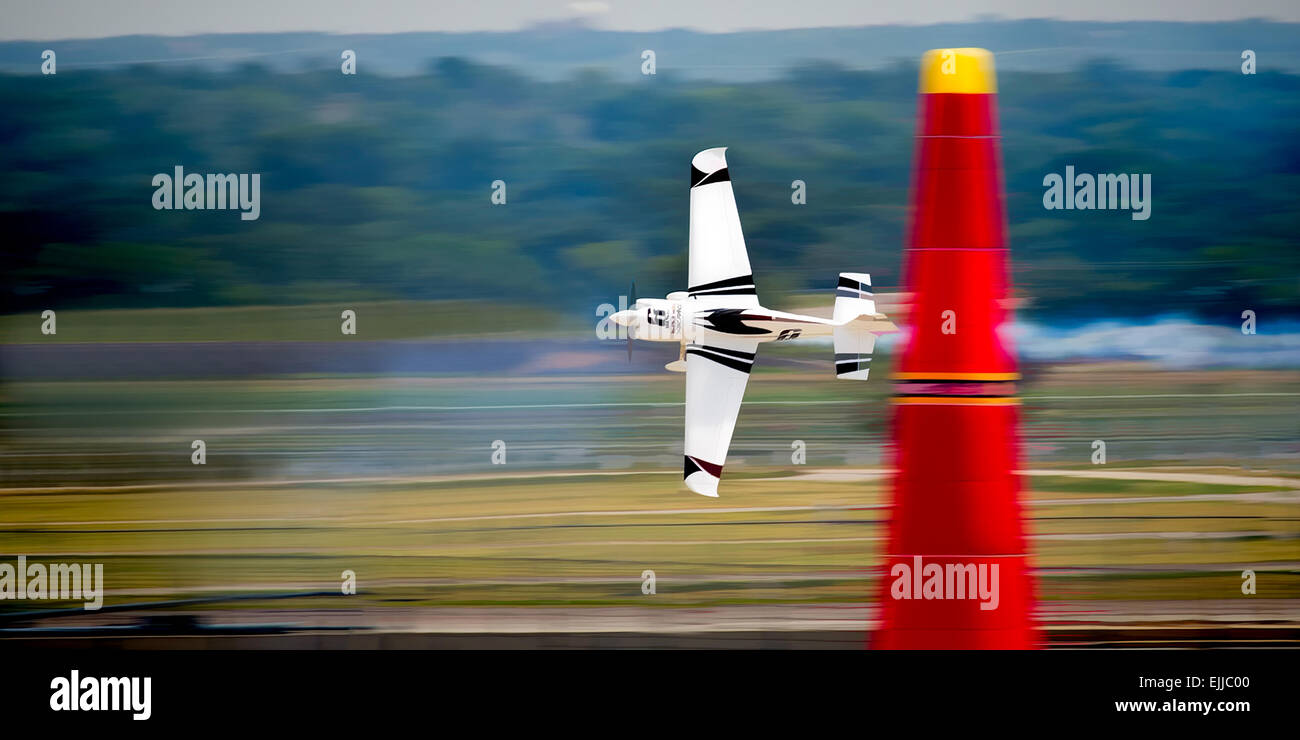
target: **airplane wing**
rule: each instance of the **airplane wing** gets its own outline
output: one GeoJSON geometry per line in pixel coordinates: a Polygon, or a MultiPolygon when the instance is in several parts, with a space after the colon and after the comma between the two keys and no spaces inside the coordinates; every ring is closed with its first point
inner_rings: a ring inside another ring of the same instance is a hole
{"type": "Polygon", "coordinates": [[[756,340],[712,335],[706,343],[689,345],[686,350],[686,387],[684,480],[689,489],[705,496],[716,497],[719,482],[758,344],[756,340]]]}
{"type": "Polygon", "coordinates": [[[700,151],[692,160],[691,172],[688,291],[691,297],[703,302],[711,302],[712,297],[721,297],[728,306],[758,306],[758,300],[725,156],[725,147],[700,151]]]}

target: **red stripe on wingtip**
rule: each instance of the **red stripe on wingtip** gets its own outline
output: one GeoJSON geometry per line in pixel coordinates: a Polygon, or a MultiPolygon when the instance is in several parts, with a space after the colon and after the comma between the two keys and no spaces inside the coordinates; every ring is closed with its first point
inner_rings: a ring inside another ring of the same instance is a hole
{"type": "Polygon", "coordinates": [[[693,456],[687,456],[705,472],[720,480],[723,466],[709,462],[693,456]]]}

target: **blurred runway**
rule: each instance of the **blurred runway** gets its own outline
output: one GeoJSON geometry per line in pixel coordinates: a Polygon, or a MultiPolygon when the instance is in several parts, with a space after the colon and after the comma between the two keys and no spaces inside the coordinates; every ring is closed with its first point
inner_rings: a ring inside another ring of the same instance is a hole
{"type": "MultiPolygon", "coordinates": [[[[290,609],[232,611],[215,617],[227,634],[201,631],[181,636],[95,632],[66,619],[56,627],[38,627],[27,633],[10,633],[2,637],[10,645],[70,645],[143,649],[674,649],[861,649],[867,646],[878,615],[873,605],[793,605],[789,606],[727,606],[704,609],[596,608],[568,609],[416,609],[396,607],[358,612],[290,609]]],[[[1235,600],[1208,605],[1220,617],[1212,622],[1200,621],[1198,609],[1169,602],[1110,602],[1099,608],[1095,602],[1060,602],[1046,605],[1039,615],[1048,648],[1300,648],[1300,628],[1294,620],[1300,601],[1260,603],[1235,600]]],[[[108,619],[109,629],[129,627],[130,618],[108,619]]]]}

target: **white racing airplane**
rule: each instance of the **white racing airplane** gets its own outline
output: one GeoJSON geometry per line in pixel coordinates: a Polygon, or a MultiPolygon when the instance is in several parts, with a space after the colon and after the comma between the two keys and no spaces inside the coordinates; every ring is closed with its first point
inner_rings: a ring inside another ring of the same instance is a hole
{"type": "Polygon", "coordinates": [[[775,311],[759,304],[723,148],[703,150],[692,159],[691,175],[688,290],[671,293],[664,299],[639,299],[630,309],[612,314],[611,321],[628,328],[629,339],[680,343],[679,359],[665,366],[670,371],[686,373],[686,388],[684,481],[689,490],[715,498],[744,392],[759,343],[830,335],[833,339],[836,376],[843,379],[867,380],[876,335],[897,332],[897,327],[876,311],[869,274],[840,272],[832,319],[775,311]]]}

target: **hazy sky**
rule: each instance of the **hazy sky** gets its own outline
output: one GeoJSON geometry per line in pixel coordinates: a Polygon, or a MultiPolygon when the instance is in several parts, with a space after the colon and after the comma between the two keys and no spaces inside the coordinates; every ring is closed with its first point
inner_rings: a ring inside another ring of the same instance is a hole
{"type": "Polygon", "coordinates": [[[514,30],[541,22],[583,18],[594,27],[612,30],[652,31],[667,28],[685,28],[713,32],[741,30],[885,24],[923,24],[969,20],[987,13],[1009,18],[1050,17],[1071,20],[1161,20],[1204,21],[1259,17],[1300,22],[1300,2],[1294,0],[915,0],[885,3],[868,0],[769,0],[758,2],[711,0],[0,0],[3,6],[0,39],[43,40],[141,34],[178,35],[227,32],[318,31],[345,33],[384,33],[406,31],[514,30]]]}

